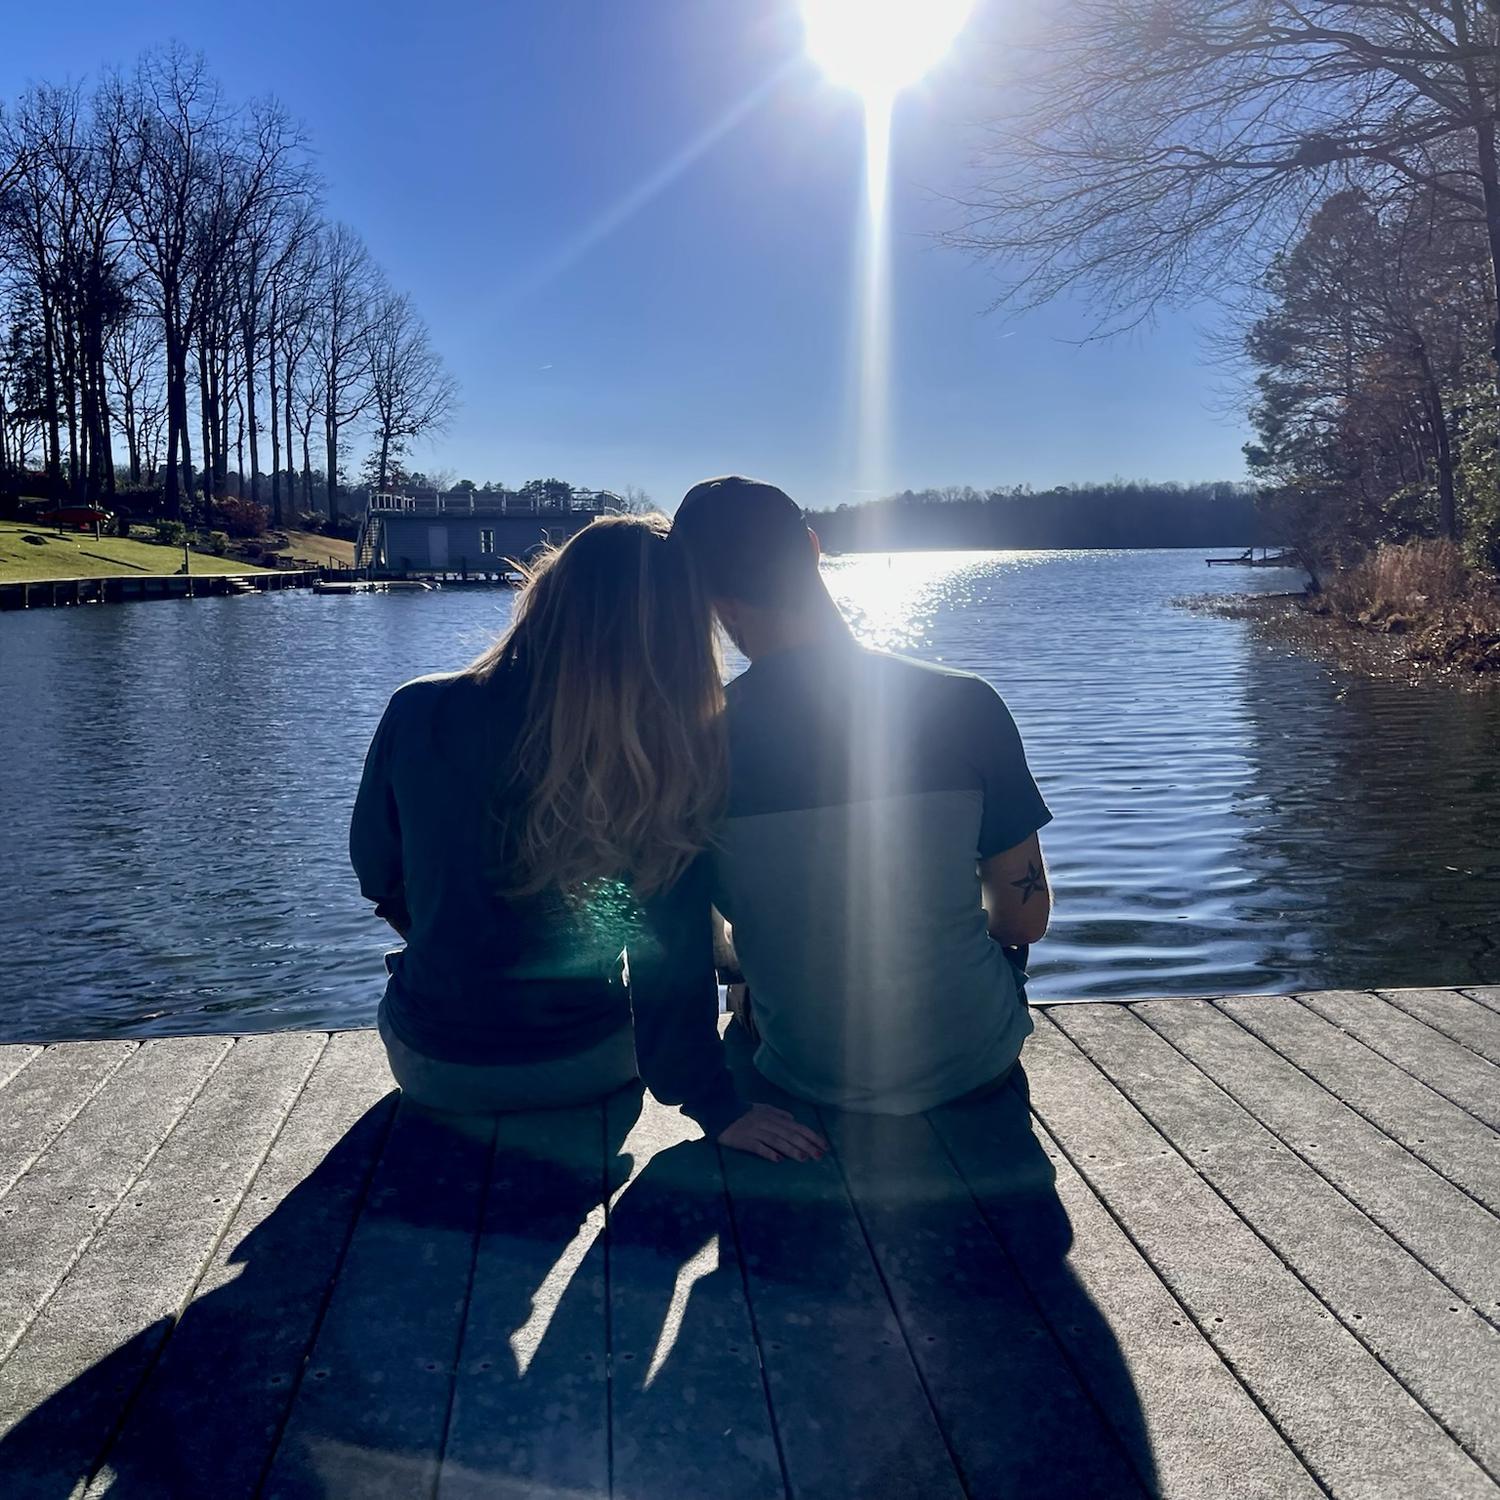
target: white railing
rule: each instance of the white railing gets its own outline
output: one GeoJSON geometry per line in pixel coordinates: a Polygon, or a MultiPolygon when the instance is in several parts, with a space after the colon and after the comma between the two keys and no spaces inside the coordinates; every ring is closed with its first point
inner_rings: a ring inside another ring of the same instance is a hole
{"type": "Polygon", "coordinates": [[[511,492],[460,491],[443,494],[414,496],[393,492],[378,492],[371,495],[368,504],[369,513],[401,513],[423,515],[507,515],[528,516],[569,513],[602,514],[620,509],[618,498],[608,492],[573,491],[569,496],[555,501],[541,500],[511,492]]]}

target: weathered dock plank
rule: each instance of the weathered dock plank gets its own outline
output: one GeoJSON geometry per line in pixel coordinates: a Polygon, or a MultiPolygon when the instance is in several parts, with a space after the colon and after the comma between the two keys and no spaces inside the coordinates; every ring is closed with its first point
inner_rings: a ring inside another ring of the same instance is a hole
{"type": "Polygon", "coordinates": [[[1500,1214],[1500,1134],[1427,1085],[1306,1007],[1282,999],[1253,998],[1217,1001],[1218,1007],[1441,1175],[1474,1196],[1489,1209],[1500,1214]]]}
{"type": "MultiPolygon", "coordinates": [[[[960,1481],[833,1157],[791,1167],[736,1153],[723,1154],[737,1245],[790,1491],[799,1500],[830,1496],[922,1496],[927,1500],[962,1496],[960,1481]]],[[[744,1092],[788,1108],[814,1127],[817,1113],[749,1074],[742,1035],[731,1027],[731,1053],[744,1092]]]]}
{"type": "Polygon", "coordinates": [[[1500,1068],[1371,992],[1327,991],[1300,995],[1299,1001],[1493,1128],[1500,1128],[1500,1068]]]}
{"type": "Polygon", "coordinates": [[[462,1342],[438,1489],[439,1500],[542,1495],[607,1496],[609,1481],[604,1245],[604,1122],[602,1105],[499,1117],[464,1315],[462,1342]]]}
{"type": "Polygon", "coordinates": [[[432,1115],[402,1102],[379,1160],[262,1491],[268,1500],[343,1495],[395,1500],[432,1492],[437,1476],[452,1395],[453,1374],[474,1257],[475,1238],[494,1133],[494,1121],[432,1115]]]}
{"type": "Polygon", "coordinates": [[[1130,1007],[1284,1144],[1328,1180],[1490,1322],[1500,1321],[1500,1219],[1310,1077],[1274,1052],[1232,1018],[1204,1002],[1155,1001],[1130,1007]]]}
{"type": "Polygon", "coordinates": [[[41,1054],[42,1048],[38,1045],[16,1044],[0,1045],[0,1091],[4,1088],[28,1063],[41,1054]]]}
{"type": "Polygon", "coordinates": [[[1260,1125],[1222,1089],[1126,1007],[1093,1007],[1058,1020],[1067,1034],[1178,1150],[1366,1349],[1493,1479],[1500,1471],[1500,1334],[1343,1194],[1260,1125]]]}
{"type": "Polygon", "coordinates": [[[669,1495],[714,1497],[718,1500],[763,1500],[784,1494],[784,1483],[739,1267],[718,1151],[685,1116],[627,1090],[607,1101],[608,1141],[624,1140],[621,1149],[609,1155],[610,1192],[607,1245],[610,1337],[612,1491],[617,1500],[648,1500],[669,1495]]]}
{"type": "MultiPolygon", "coordinates": [[[[433,1115],[399,1101],[372,1032],[70,1044],[0,1052],[1,1160],[14,1183],[0,1205],[0,1399],[0,1494],[24,1496],[439,1497],[443,1500],[760,1500],[764,1497],[1161,1496],[1174,1500],[1500,1498],[1500,1133],[1477,1116],[1494,992],[1077,1004],[1040,1013],[1023,1079],[921,1118],[875,1118],[796,1106],[835,1146],[818,1164],[768,1163],[715,1149],[679,1114],[632,1089],[579,1109],[482,1119],[433,1115]]],[[[737,1028],[731,1053],[753,1096],[793,1104],[753,1074],[737,1028]]]]}
{"type": "Polygon", "coordinates": [[[1454,1041],[1458,1042],[1491,1063],[1500,1063],[1500,1014],[1486,1007],[1476,1000],[1449,990],[1415,989],[1377,990],[1381,998],[1454,1041]]]}
{"type": "Polygon", "coordinates": [[[105,1081],[16,1184],[0,1206],[0,1360],[12,1352],[30,1324],[128,1192],[231,1047],[225,1038],[204,1037],[163,1040],[137,1049],[105,1081]]]}
{"type": "MultiPolygon", "coordinates": [[[[852,1200],[968,1494],[1125,1499],[1146,1493],[1142,1480],[1154,1486],[1154,1473],[1136,1474],[1124,1447],[1078,1380],[1014,1265],[983,1219],[977,1204],[926,1119],[822,1113],[823,1124],[837,1151],[852,1200]],[[1031,1399],[1041,1389],[1049,1393],[1045,1404],[1031,1399]]],[[[1029,1238],[1064,1251],[1068,1234],[1055,1199],[1033,1200],[1029,1238]]],[[[1039,1150],[1029,1128],[1008,1138],[1003,1149],[1017,1160],[1039,1150]]],[[[1003,1110],[1003,1100],[971,1104],[970,1112],[1003,1110]]]]}
{"type": "Polygon", "coordinates": [[[213,1256],[213,1260],[89,1490],[89,1496],[213,1495],[216,1500],[249,1500],[268,1464],[396,1105],[378,1039],[371,1031],[335,1034],[314,1067],[213,1256]]]}
{"type": "MultiPolygon", "coordinates": [[[[1026,1052],[1037,1113],[1074,1165],[1125,1228],[1224,1360],[1248,1388],[1315,1476],[1338,1496],[1390,1499],[1407,1494],[1494,1497],[1497,1487],[1209,1185],[1170,1139],[1159,1132],[1054,1022],[1055,1009],[1040,1021],[1026,1052]]],[[[1237,1460],[1221,1453],[1213,1459],[1229,1470],[1237,1460]]],[[[1075,1024],[1084,1007],[1064,1013],[1075,1024]]]]}
{"type": "Polygon", "coordinates": [[[50,1047],[14,1074],[0,1092],[0,1196],[4,1195],[117,1069],[135,1052],[140,1044],[126,1041],[69,1043],[50,1047]]]}
{"type": "Polygon", "coordinates": [[[88,1479],[188,1299],[327,1039],[322,1034],[251,1037],[235,1043],[212,1075],[213,1087],[200,1092],[129,1192],[0,1369],[0,1468],[19,1494],[70,1494],[88,1479]]]}
{"type": "MultiPolygon", "coordinates": [[[[1141,1481],[1167,1500],[1312,1500],[1325,1493],[1143,1256],[1038,1121],[1032,1125],[1045,1164],[1014,1151],[1014,1136],[1027,1117],[1026,1097],[1009,1089],[983,1110],[953,1105],[929,1116],[991,1226],[1015,1262],[1049,1326],[1131,1458],[1141,1481]],[[1054,1195],[1068,1222],[1066,1244],[1037,1230],[1037,1200],[1054,1195]],[[1235,1454],[1232,1466],[1211,1460],[1216,1454],[1235,1454]]],[[[1016,1409],[1029,1414],[1033,1403],[1023,1398],[1016,1409]]]]}

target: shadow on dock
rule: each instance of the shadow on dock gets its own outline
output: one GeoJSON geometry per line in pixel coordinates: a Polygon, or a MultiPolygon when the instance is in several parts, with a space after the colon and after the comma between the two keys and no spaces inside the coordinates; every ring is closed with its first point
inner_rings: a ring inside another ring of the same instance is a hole
{"type": "MultiPolygon", "coordinates": [[[[1020,1080],[989,1098],[910,1119],[817,1115],[837,1150],[805,1168],[721,1155],[635,1089],[592,1108],[495,1119],[431,1115],[388,1096],[369,1109],[279,1201],[272,1187],[255,1222],[177,1320],[157,1320],[39,1403],[0,1443],[7,1494],[145,1496],[605,1496],[931,1495],[1122,1496],[1156,1493],[1155,1469],[1134,1385],[1110,1328],[1065,1263],[1073,1234],[1020,1080]]],[[[256,1212],[257,1179],[239,1212],[256,1212]]]]}

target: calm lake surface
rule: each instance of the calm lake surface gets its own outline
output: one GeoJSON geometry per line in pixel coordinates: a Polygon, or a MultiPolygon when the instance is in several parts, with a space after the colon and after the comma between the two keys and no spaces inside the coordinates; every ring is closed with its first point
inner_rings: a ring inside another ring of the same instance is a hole
{"type": "MultiPolygon", "coordinates": [[[[1296,588],[1291,573],[1206,570],[1199,552],[1047,552],[831,558],[826,576],[867,642],[984,673],[1009,700],[1056,821],[1044,835],[1058,901],[1052,934],[1033,954],[1035,998],[1077,998],[1500,981],[1500,696],[1361,680],[1258,643],[1246,623],[1190,614],[1171,601],[1210,588],[1296,588]]],[[[0,1039],[371,1024],[380,992],[388,933],[359,898],[346,858],[346,824],[366,745],[389,693],[406,678],[464,663],[506,623],[507,593],[453,591],[327,598],[301,593],[8,614],[0,618],[0,837],[7,881],[0,1039]]]]}

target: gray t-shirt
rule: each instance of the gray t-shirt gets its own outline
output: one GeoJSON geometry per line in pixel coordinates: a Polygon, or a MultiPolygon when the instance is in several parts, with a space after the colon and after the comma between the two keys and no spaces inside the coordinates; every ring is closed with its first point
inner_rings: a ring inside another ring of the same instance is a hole
{"type": "Polygon", "coordinates": [[[848,639],[779,653],[756,662],[729,687],[730,810],[714,863],[715,903],[733,925],[736,952],[751,991],[760,1038],[755,1064],[774,1083],[820,1103],[879,1113],[912,1114],[955,1098],[997,1077],[1016,1060],[1032,1024],[1006,952],[988,935],[977,862],[1019,844],[1051,819],[1029,771],[1014,722],[996,691],[980,678],[867,650],[848,639]]]}

